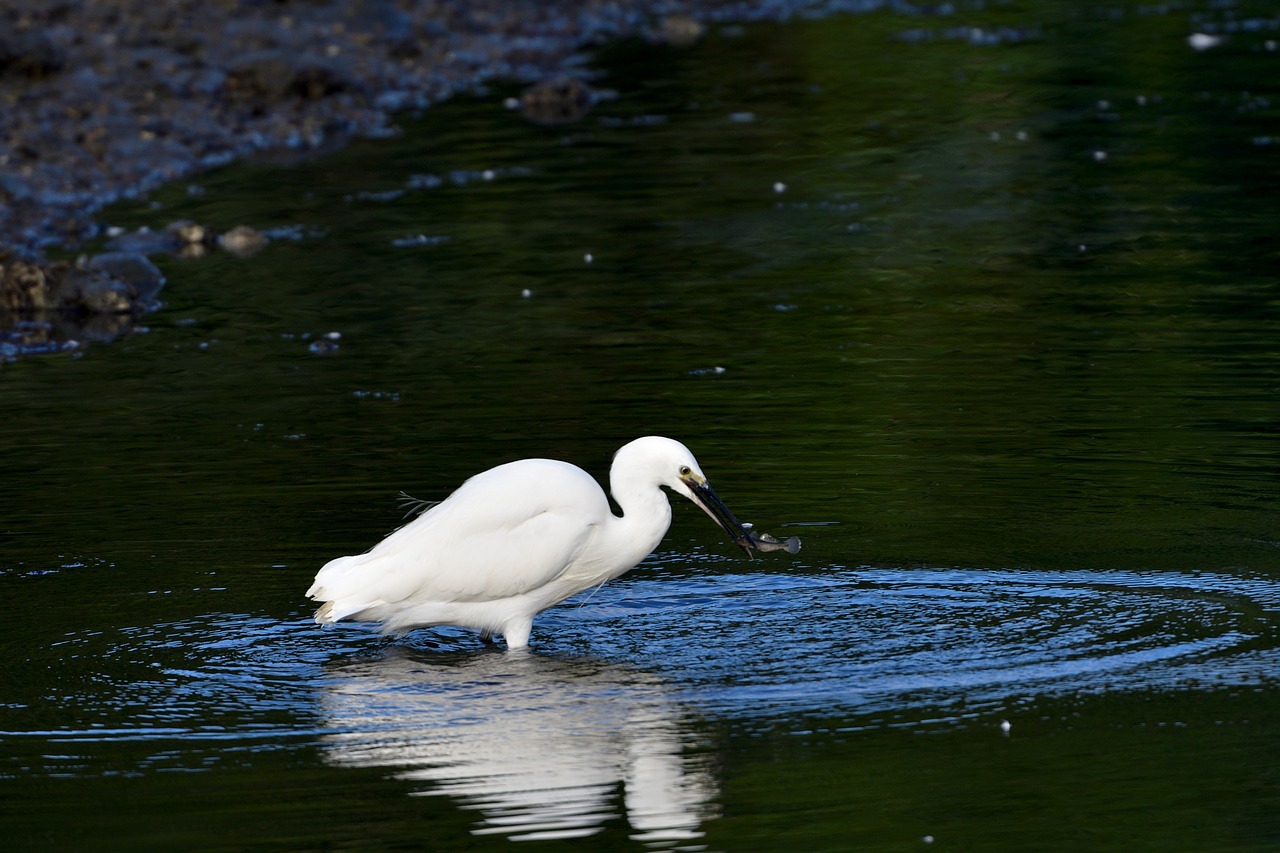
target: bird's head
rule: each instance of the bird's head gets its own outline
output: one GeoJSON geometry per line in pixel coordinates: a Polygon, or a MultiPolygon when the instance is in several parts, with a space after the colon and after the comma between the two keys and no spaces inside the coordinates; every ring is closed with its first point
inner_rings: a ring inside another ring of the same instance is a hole
{"type": "Polygon", "coordinates": [[[624,460],[641,465],[658,485],[667,487],[687,498],[706,512],[729,537],[750,555],[754,545],[746,530],[711,487],[692,453],[680,442],[660,436],[648,436],[631,442],[618,451],[614,466],[624,460]]]}

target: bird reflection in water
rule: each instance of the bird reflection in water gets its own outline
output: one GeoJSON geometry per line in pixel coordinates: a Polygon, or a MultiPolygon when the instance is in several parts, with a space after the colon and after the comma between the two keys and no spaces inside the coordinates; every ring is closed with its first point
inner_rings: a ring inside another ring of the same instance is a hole
{"type": "Polygon", "coordinates": [[[701,823],[715,816],[713,801],[718,792],[707,755],[687,751],[697,743],[684,712],[663,682],[654,675],[597,661],[559,659],[527,652],[440,657],[396,647],[377,658],[346,662],[330,670],[322,700],[329,734],[324,737],[330,761],[347,766],[392,768],[394,778],[427,783],[418,794],[448,795],[482,814],[474,834],[505,834],[514,840],[561,839],[593,835],[618,814],[617,789],[622,784],[622,806],[634,840],[671,850],[702,837],[701,823]]]}

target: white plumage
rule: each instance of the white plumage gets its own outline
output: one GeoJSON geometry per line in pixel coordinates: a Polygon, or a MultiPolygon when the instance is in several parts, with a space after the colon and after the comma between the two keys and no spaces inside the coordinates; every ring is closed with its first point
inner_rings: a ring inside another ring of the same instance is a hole
{"type": "Polygon", "coordinates": [[[569,597],[625,573],[655,549],[671,523],[671,507],[661,487],[667,486],[702,507],[742,548],[752,548],[752,539],[710,488],[695,458],[683,444],[668,438],[649,436],[632,441],[616,452],[610,474],[611,491],[623,515],[615,516],[602,489],[590,475],[574,465],[549,459],[528,459],[501,465],[470,478],[450,496],[386,538],[366,554],[336,558],[320,569],[307,596],[323,603],[314,617],[319,624],[330,624],[344,619],[381,622],[388,632],[453,624],[478,629],[487,640],[494,633],[502,633],[509,649],[527,646],[534,614],[569,597]]]}

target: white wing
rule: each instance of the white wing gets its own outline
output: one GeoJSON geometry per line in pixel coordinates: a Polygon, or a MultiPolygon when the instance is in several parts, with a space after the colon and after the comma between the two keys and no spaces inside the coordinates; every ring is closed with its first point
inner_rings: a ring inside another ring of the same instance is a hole
{"type": "Polygon", "coordinates": [[[542,586],[558,577],[578,558],[596,530],[611,512],[603,491],[592,477],[572,464],[534,458],[499,466],[470,478],[446,500],[393,533],[366,554],[335,559],[321,568],[308,595],[314,599],[334,602],[332,618],[337,619],[376,603],[489,601],[517,595],[542,586]]]}

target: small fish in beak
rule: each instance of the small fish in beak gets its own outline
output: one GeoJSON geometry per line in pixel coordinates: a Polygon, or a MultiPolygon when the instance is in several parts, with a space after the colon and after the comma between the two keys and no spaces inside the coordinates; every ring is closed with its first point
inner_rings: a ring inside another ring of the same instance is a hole
{"type": "Polygon", "coordinates": [[[792,554],[798,553],[801,541],[796,537],[791,537],[783,542],[766,533],[756,532],[751,524],[740,522],[727,507],[706,481],[699,477],[690,476],[681,479],[690,490],[693,501],[709,515],[726,533],[736,545],[743,548],[750,557],[753,551],[763,552],[784,550],[792,554]]]}
{"type": "Polygon", "coordinates": [[[784,540],[779,540],[768,533],[757,532],[750,523],[743,523],[747,537],[755,549],[762,552],[784,550],[791,554],[797,554],[802,546],[799,537],[789,537],[784,540]]]}

